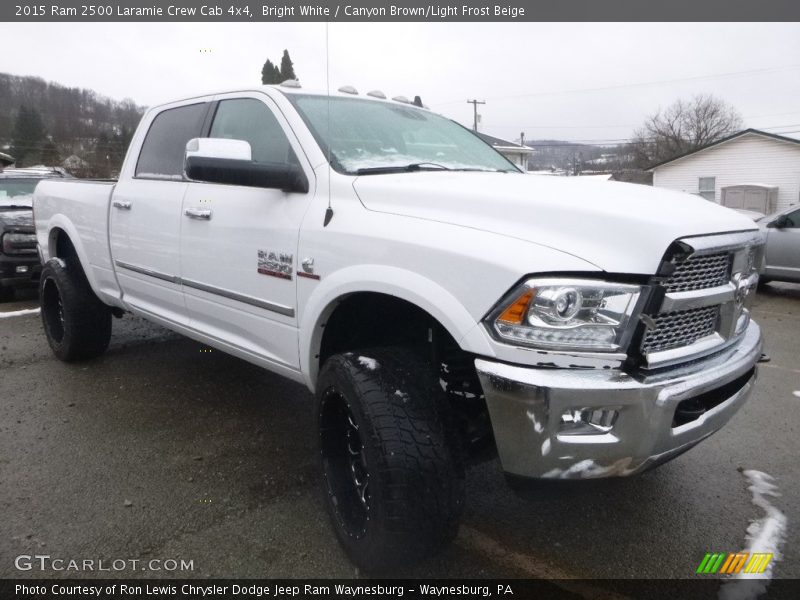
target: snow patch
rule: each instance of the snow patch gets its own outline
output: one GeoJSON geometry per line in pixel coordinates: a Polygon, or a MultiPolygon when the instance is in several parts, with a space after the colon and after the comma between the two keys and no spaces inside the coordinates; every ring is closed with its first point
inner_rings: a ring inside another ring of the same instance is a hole
{"type": "Polygon", "coordinates": [[[375,370],[379,367],[379,363],[375,359],[362,356],[358,356],[358,360],[361,365],[370,370],[375,370]]]}
{"type": "Polygon", "coordinates": [[[447,382],[444,379],[440,378],[439,381],[441,387],[443,391],[447,392],[448,386],[447,382]]]}
{"type": "Polygon", "coordinates": [[[0,318],[6,318],[37,314],[41,311],[38,307],[35,309],[28,309],[16,311],[4,312],[0,312],[0,318]]]}
{"type": "Polygon", "coordinates": [[[608,466],[603,466],[599,465],[589,458],[578,462],[565,469],[554,468],[542,475],[543,478],[574,479],[583,479],[603,477],[615,475],[622,476],[630,474],[635,469],[629,468],[633,458],[625,457],[608,466]]]}
{"type": "Polygon", "coordinates": [[[534,429],[536,433],[541,433],[543,430],[543,425],[537,421],[534,412],[528,409],[526,412],[528,418],[533,424],[534,429]]]}
{"type": "Polygon", "coordinates": [[[62,268],[66,268],[66,264],[65,262],[62,258],[58,257],[52,257],[52,259],[50,259],[54,261],[62,268]]]}
{"type": "Polygon", "coordinates": [[[774,563],[781,559],[780,547],[784,540],[787,523],[787,517],[769,501],[768,496],[779,497],[778,487],[773,483],[774,478],[768,474],[757,470],[744,470],[743,474],[751,484],[747,488],[752,492],[754,505],[764,510],[765,516],[750,523],[746,535],[747,547],[744,551],[748,553],[764,553],[773,554],[773,557],[764,573],[746,573],[742,570],[720,588],[719,600],[754,600],[765,593],[773,572],[774,563]]]}
{"type": "Polygon", "coordinates": [[[548,437],[543,443],[541,447],[541,452],[542,456],[546,456],[550,453],[551,447],[551,441],[548,437]]]}
{"type": "Polygon", "coordinates": [[[406,403],[408,402],[408,394],[405,393],[398,389],[394,391],[394,395],[402,399],[403,402],[406,403]]]}
{"type": "Polygon", "coordinates": [[[793,391],[793,396],[798,397],[800,398],[800,390],[795,390],[797,391],[793,391]]]}

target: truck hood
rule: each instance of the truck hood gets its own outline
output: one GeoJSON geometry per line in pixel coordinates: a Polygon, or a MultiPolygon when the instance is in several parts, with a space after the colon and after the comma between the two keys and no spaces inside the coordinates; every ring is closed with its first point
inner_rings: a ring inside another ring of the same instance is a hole
{"type": "Polygon", "coordinates": [[[16,198],[12,199],[0,199],[0,233],[3,230],[15,230],[20,228],[27,229],[33,229],[33,216],[29,197],[27,202],[18,202],[16,198]]]}
{"type": "MultiPolygon", "coordinates": [[[[354,180],[354,189],[365,207],[370,210],[447,223],[529,241],[576,256],[607,272],[641,274],[654,274],[668,246],[676,239],[688,236],[758,229],[753,221],[731,210],[695,196],[642,185],[582,179],[578,177],[539,176],[513,173],[494,173],[430,171],[362,176],[354,180]]],[[[510,256],[508,261],[521,261],[519,256],[510,256]]]]}

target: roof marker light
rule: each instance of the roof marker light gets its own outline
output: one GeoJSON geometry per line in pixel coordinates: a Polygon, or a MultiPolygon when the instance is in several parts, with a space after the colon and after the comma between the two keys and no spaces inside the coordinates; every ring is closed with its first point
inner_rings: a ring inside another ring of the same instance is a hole
{"type": "Polygon", "coordinates": [[[367,95],[375,98],[383,99],[386,99],[386,96],[382,91],[378,90],[373,90],[369,92],[368,91],[367,95]]]}
{"type": "Polygon", "coordinates": [[[391,99],[394,101],[407,104],[411,104],[411,102],[407,97],[403,96],[396,96],[391,99]]]}
{"type": "Polygon", "coordinates": [[[346,85],[339,88],[338,89],[339,92],[355,95],[358,95],[358,91],[355,87],[348,85],[346,85]]]}
{"type": "Polygon", "coordinates": [[[281,87],[292,88],[301,88],[301,86],[299,80],[295,79],[290,79],[283,81],[280,85],[281,87]]]}

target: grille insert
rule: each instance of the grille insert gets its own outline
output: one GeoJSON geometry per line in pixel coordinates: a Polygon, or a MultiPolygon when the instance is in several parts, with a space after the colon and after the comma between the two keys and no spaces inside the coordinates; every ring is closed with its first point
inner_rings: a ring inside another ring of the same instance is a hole
{"type": "Polygon", "coordinates": [[[657,352],[690,345],[703,337],[715,333],[719,314],[719,305],[666,313],[653,317],[656,327],[647,331],[642,342],[642,351],[646,353],[657,352]]]}
{"type": "Polygon", "coordinates": [[[704,289],[723,285],[730,281],[732,256],[728,251],[719,253],[697,256],[681,259],[672,259],[676,268],[665,284],[666,292],[680,292],[704,289]]]}

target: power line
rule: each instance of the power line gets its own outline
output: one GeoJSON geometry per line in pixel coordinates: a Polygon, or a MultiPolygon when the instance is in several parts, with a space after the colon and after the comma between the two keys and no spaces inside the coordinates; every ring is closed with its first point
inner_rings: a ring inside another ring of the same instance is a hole
{"type": "MultiPolygon", "coordinates": [[[[602,91],[659,85],[663,85],[681,82],[744,76],[765,73],[800,69],[800,64],[773,67],[715,74],[655,81],[620,84],[590,88],[583,88],[518,94],[514,95],[489,97],[488,100],[501,100],[534,97],[602,91]]],[[[462,100],[454,100],[438,103],[432,103],[432,106],[441,106],[458,103],[462,100]]]]}

